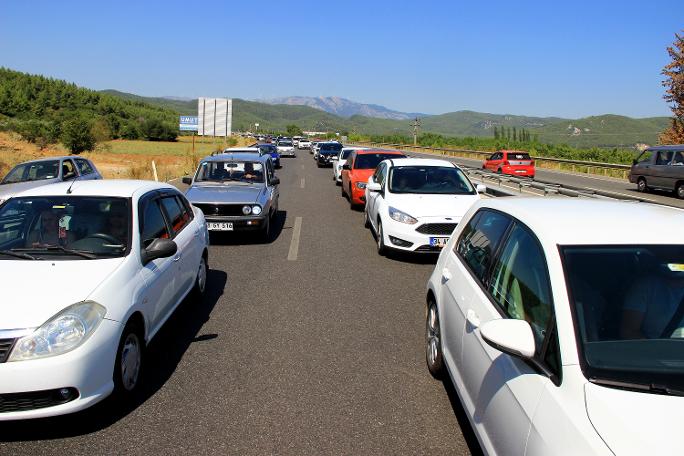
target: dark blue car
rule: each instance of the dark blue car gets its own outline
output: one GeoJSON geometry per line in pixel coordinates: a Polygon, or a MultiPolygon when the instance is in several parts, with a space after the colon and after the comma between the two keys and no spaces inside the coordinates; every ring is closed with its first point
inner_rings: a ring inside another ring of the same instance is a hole
{"type": "Polygon", "coordinates": [[[264,152],[268,153],[272,158],[273,163],[276,168],[281,168],[280,157],[276,145],[272,144],[260,144],[256,147],[258,147],[264,152]]]}

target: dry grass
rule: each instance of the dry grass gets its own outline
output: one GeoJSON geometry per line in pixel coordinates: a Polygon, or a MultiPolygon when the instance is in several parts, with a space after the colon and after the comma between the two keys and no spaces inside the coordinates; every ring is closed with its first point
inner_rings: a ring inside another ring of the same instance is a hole
{"type": "MultiPolygon", "coordinates": [[[[201,158],[213,152],[228,147],[249,145],[253,140],[242,138],[234,138],[228,143],[221,138],[195,138],[195,148],[193,154],[192,137],[183,136],[176,142],[159,142],[116,140],[100,143],[94,151],[80,154],[93,161],[100,172],[105,178],[153,179],[152,160],[155,163],[159,180],[164,181],[193,173],[201,158]]],[[[16,134],[0,132],[0,172],[3,177],[15,164],[28,160],[50,156],[69,155],[68,151],[59,145],[51,145],[41,151],[36,145],[24,141],[16,134]]]]}

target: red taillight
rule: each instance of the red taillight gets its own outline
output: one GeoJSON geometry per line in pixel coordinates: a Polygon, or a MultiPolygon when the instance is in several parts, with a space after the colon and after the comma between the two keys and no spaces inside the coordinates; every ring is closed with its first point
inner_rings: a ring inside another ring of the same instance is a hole
{"type": "Polygon", "coordinates": [[[510,164],[508,160],[504,160],[503,165],[506,166],[510,166],[510,164]]]}
{"type": "Polygon", "coordinates": [[[530,161],[530,166],[534,166],[535,165],[535,161],[533,160],[530,161]]]}

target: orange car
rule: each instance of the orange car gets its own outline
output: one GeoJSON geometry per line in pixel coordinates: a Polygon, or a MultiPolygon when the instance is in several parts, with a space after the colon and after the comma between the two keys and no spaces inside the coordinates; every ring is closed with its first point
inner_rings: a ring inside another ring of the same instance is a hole
{"type": "Polygon", "coordinates": [[[351,208],[365,204],[365,189],[368,178],[374,173],[375,169],[380,162],[387,159],[396,158],[406,158],[405,154],[399,151],[391,150],[369,150],[354,150],[349,156],[341,172],[342,185],[341,190],[342,196],[347,196],[349,200],[351,208]]]}

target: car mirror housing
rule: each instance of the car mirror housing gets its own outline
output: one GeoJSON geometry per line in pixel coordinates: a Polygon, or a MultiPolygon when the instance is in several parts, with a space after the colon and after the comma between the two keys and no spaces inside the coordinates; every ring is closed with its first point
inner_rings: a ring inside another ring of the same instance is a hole
{"type": "Polygon", "coordinates": [[[149,246],[142,250],[141,255],[143,264],[146,264],[158,258],[166,258],[174,255],[177,251],[177,245],[173,240],[157,238],[152,241],[149,246]]]}
{"type": "Polygon", "coordinates": [[[381,186],[379,183],[375,182],[368,182],[366,186],[367,189],[372,192],[377,192],[381,191],[381,186]]]}
{"type": "Polygon", "coordinates": [[[528,322],[524,320],[512,319],[499,319],[486,322],[480,328],[481,335],[485,342],[494,348],[504,353],[524,359],[532,358],[535,355],[536,345],[532,329],[528,322]]]}
{"type": "Polygon", "coordinates": [[[349,164],[344,164],[342,168],[342,169],[346,170],[350,170],[351,168],[349,164]]]}
{"type": "Polygon", "coordinates": [[[487,189],[487,187],[486,186],[482,184],[478,184],[476,187],[476,191],[481,194],[486,193],[487,189]]]}
{"type": "Polygon", "coordinates": [[[192,178],[187,176],[183,177],[182,178],[182,183],[187,185],[191,185],[192,183],[192,178]]]}

